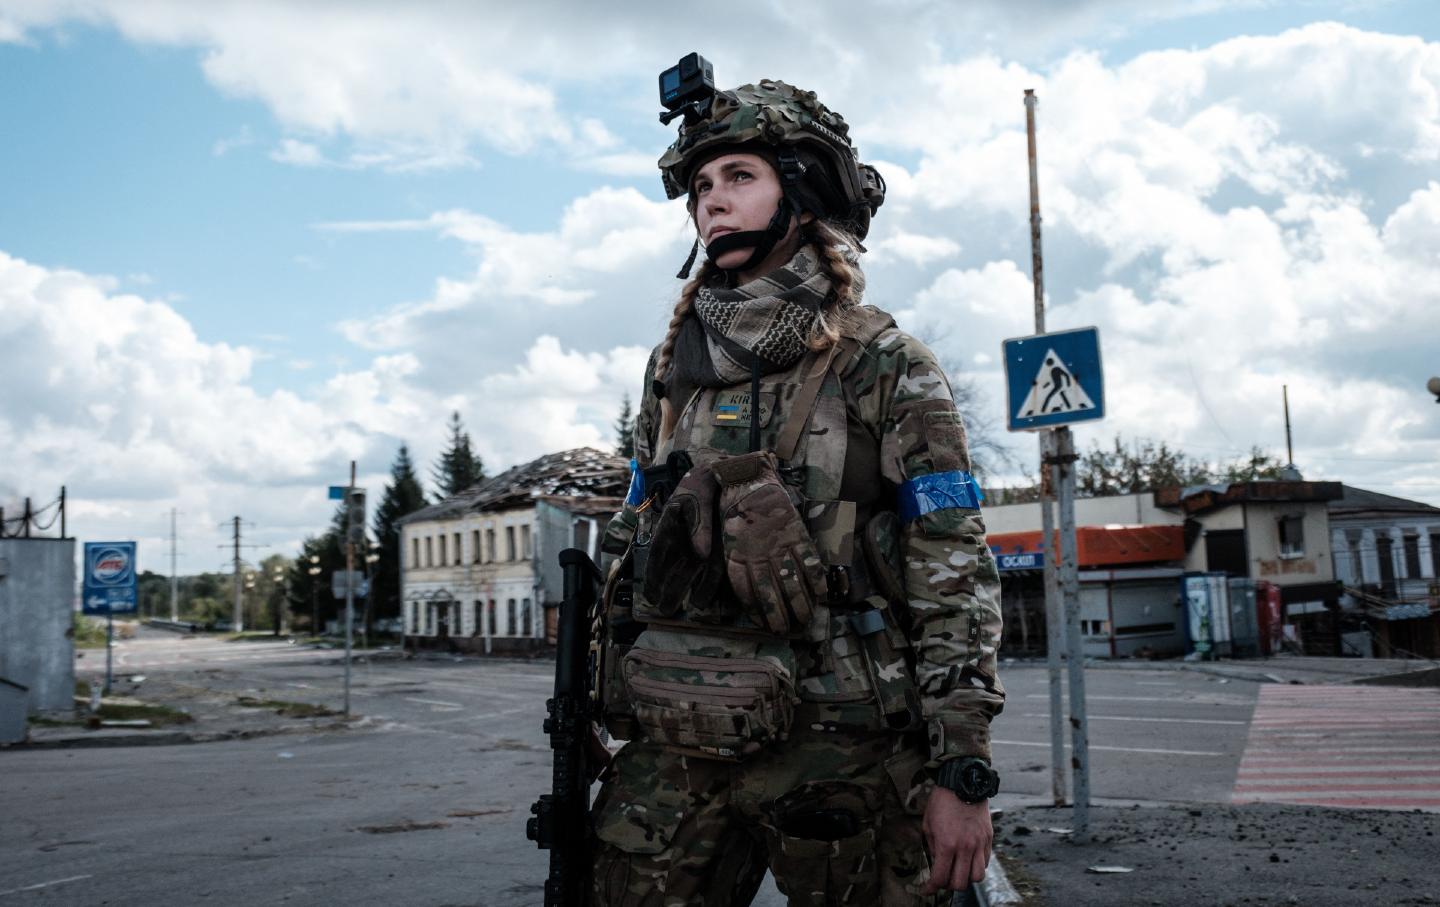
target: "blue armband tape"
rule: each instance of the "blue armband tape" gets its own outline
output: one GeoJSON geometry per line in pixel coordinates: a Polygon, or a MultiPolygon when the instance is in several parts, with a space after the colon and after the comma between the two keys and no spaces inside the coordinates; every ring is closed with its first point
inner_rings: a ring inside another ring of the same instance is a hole
{"type": "Polygon", "coordinates": [[[983,492],[970,473],[963,471],[950,471],[921,476],[904,482],[898,490],[898,510],[903,522],[908,523],[923,515],[940,510],[960,508],[978,509],[984,498],[983,492]]]}
{"type": "Polygon", "coordinates": [[[630,459],[630,468],[632,473],[630,486],[624,503],[628,506],[637,506],[644,501],[645,495],[643,471],[639,468],[637,460],[630,459]]]}

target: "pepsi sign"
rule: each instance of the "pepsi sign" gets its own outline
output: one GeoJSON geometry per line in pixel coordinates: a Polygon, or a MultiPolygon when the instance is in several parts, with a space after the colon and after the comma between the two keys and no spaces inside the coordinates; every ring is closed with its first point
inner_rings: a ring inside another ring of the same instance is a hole
{"type": "Polygon", "coordinates": [[[85,565],[82,595],[82,609],[84,614],[102,616],[122,613],[133,613],[138,609],[137,578],[135,567],[136,544],[132,542],[87,542],[84,546],[84,559],[85,565]]]}

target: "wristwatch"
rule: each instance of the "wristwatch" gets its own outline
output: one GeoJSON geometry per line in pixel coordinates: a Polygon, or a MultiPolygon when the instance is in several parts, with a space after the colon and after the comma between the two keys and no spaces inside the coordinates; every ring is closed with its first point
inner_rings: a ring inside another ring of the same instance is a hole
{"type": "Polygon", "coordinates": [[[980,803],[994,796],[999,790],[999,776],[984,759],[977,757],[964,757],[947,760],[941,764],[936,777],[936,784],[956,794],[962,802],[969,804],[980,803]]]}

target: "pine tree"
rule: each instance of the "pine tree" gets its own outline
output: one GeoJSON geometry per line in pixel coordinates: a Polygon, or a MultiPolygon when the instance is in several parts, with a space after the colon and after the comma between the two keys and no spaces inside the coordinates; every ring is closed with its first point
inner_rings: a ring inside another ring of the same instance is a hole
{"type": "Polygon", "coordinates": [[[628,459],[634,457],[634,439],[635,421],[628,392],[622,398],[622,405],[620,413],[614,425],[616,436],[617,454],[628,459]]]}
{"type": "Polygon", "coordinates": [[[379,560],[371,565],[370,580],[371,585],[369,614],[373,619],[400,616],[400,578],[402,559],[399,519],[424,507],[426,503],[423,488],[415,473],[407,447],[402,444],[391,469],[391,480],[385,487],[381,501],[375,509],[372,525],[378,549],[379,560]]]}
{"type": "Polygon", "coordinates": [[[432,479],[436,487],[436,501],[441,500],[465,490],[484,480],[484,469],[482,459],[475,453],[469,434],[464,431],[459,412],[454,411],[449,424],[450,435],[449,444],[432,469],[432,479]]]}

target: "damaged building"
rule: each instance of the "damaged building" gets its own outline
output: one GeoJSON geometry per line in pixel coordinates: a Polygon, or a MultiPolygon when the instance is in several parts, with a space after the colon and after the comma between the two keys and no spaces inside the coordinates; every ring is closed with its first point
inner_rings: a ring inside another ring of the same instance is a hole
{"type": "Polygon", "coordinates": [[[401,593],[405,640],[407,647],[490,653],[532,651],[553,637],[555,609],[564,593],[555,556],[566,547],[578,547],[595,556],[606,523],[620,508],[629,483],[628,460],[587,447],[549,454],[510,469],[467,490],[414,513],[400,521],[402,560],[401,593]]]}
{"type": "MultiPolygon", "coordinates": [[[[1199,486],[1076,500],[1082,638],[1086,656],[1176,655],[1196,651],[1209,655],[1263,654],[1285,647],[1314,654],[1339,654],[1339,589],[1332,552],[1328,505],[1342,497],[1341,484],[1332,482],[1270,480],[1199,486]]],[[[984,510],[989,540],[1001,571],[1006,651],[1043,653],[1046,640],[1042,571],[1048,552],[1042,536],[1038,503],[996,506],[984,510]]]]}

